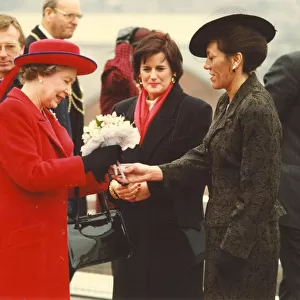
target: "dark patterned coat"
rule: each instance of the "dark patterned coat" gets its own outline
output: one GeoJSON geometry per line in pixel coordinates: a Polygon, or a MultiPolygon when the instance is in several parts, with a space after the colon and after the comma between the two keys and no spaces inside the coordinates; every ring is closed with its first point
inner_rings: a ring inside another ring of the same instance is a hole
{"type": "MultiPolygon", "coordinates": [[[[129,259],[115,261],[113,265],[114,279],[114,292],[113,299],[117,300],[184,299],[202,299],[202,281],[203,263],[196,263],[184,231],[191,228],[200,229],[201,223],[204,218],[202,200],[205,184],[201,181],[193,191],[186,187],[181,187],[160,194],[149,182],[148,185],[151,195],[148,199],[134,204],[123,200],[115,201],[122,213],[126,224],[133,249],[133,256],[129,259]]],[[[170,162],[176,158],[180,157],[190,149],[201,143],[211,123],[212,111],[211,106],[202,100],[195,98],[184,93],[180,86],[176,83],[149,127],[141,146],[124,152],[124,162],[141,162],[153,165],[170,162]]],[[[137,96],[119,103],[114,107],[118,115],[123,114],[129,120],[133,122],[137,96]]]]}
{"type": "Polygon", "coordinates": [[[210,197],[206,212],[207,237],[208,241],[205,280],[205,300],[274,300],[276,291],[276,283],[279,249],[278,217],[285,213],[277,199],[281,159],[281,142],[282,128],[274,104],[269,94],[257,79],[256,75],[252,74],[240,88],[230,104],[227,92],[220,98],[216,108],[214,119],[202,145],[193,149],[180,159],[161,167],[163,171],[165,188],[181,185],[186,186],[193,186],[210,171],[211,179],[211,188],[210,197]],[[221,280],[217,273],[215,266],[215,259],[216,251],[219,246],[228,253],[246,260],[246,264],[239,282],[229,286],[221,280]]]}
{"type": "MultiPolygon", "coordinates": [[[[74,155],[80,155],[80,150],[83,143],[82,138],[84,122],[83,94],[81,90],[78,79],[77,77],[75,81],[72,85],[72,94],[66,99],[61,102],[55,110],[56,115],[61,125],[65,127],[69,134],[72,138],[74,145],[74,155]]],[[[30,44],[38,40],[47,38],[37,25],[33,29],[30,34],[26,39],[26,41],[24,53],[28,53],[29,48],[30,44]]]]}

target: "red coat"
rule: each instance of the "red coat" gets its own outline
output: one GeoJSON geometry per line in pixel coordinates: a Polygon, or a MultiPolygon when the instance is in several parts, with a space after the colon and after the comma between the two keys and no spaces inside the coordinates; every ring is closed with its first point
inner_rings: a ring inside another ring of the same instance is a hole
{"type": "Polygon", "coordinates": [[[50,113],[46,111],[47,120],[21,90],[14,88],[10,93],[7,99],[0,106],[0,185],[1,189],[0,202],[0,299],[57,299],[70,300],[69,287],[67,237],[67,205],[68,189],[78,185],[85,194],[94,193],[107,188],[107,182],[98,184],[91,174],[85,175],[83,164],[80,157],[72,155],[73,144],[66,131],[50,113]]]}

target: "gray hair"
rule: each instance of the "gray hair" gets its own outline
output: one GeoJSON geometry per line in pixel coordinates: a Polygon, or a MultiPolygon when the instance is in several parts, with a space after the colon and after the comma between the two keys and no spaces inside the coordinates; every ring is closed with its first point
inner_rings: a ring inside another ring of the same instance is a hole
{"type": "Polygon", "coordinates": [[[43,12],[43,16],[45,16],[45,10],[46,8],[50,8],[52,9],[56,8],[58,1],[59,0],[44,0],[43,3],[43,9],[42,7],[43,12]]]}
{"type": "Polygon", "coordinates": [[[45,77],[50,76],[56,73],[60,70],[61,66],[57,65],[37,64],[28,64],[30,65],[26,65],[22,66],[19,72],[21,83],[24,84],[26,80],[27,81],[31,81],[35,79],[40,75],[45,76],[45,77]]]}

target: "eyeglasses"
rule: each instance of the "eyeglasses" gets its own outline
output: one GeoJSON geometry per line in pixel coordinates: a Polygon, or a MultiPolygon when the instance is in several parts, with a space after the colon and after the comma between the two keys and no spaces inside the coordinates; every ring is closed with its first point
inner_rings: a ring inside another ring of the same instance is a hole
{"type": "Polygon", "coordinates": [[[56,11],[63,15],[66,19],[70,21],[76,18],[80,19],[84,16],[81,14],[68,13],[56,8],[54,8],[56,11]]]}
{"type": "Polygon", "coordinates": [[[17,44],[7,44],[1,45],[0,43],[0,54],[3,50],[3,47],[7,55],[14,55],[18,53],[19,47],[17,44]]]}

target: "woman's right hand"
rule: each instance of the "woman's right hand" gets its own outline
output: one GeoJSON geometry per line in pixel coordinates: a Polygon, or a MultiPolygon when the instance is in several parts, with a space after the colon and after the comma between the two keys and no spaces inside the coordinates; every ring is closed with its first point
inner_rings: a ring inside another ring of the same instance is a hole
{"type": "Polygon", "coordinates": [[[111,187],[120,199],[125,200],[131,202],[139,202],[148,199],[151,195],[148,186],[147,182],[135,183],[131,183],[125,186],[119,183],[115,180],[112,180],[110,184],[111,187]]]}
{"type": "Polygon", "coordinates": [[[110,185],[119,198],[125,200],[132,202],[134,202],[136,198],[136,196],[139,191],[141,187],[141,184],[139,183],[131,183],[127,185],[123,185],[116,181],[117,180],[112,180],[110,184],[110,185]]]}
{"type": "Polygon", "coordinates": [[[163,179],[163,174],[161,169],[157,166],[151,166],[139,163],[135,163],[127,166],[123,170],[126,177],[126,179],[123,178],[118,174],[113,175],[112,177],[121,183],[137,183],[147,181],[162,181],[163,179]]]}

